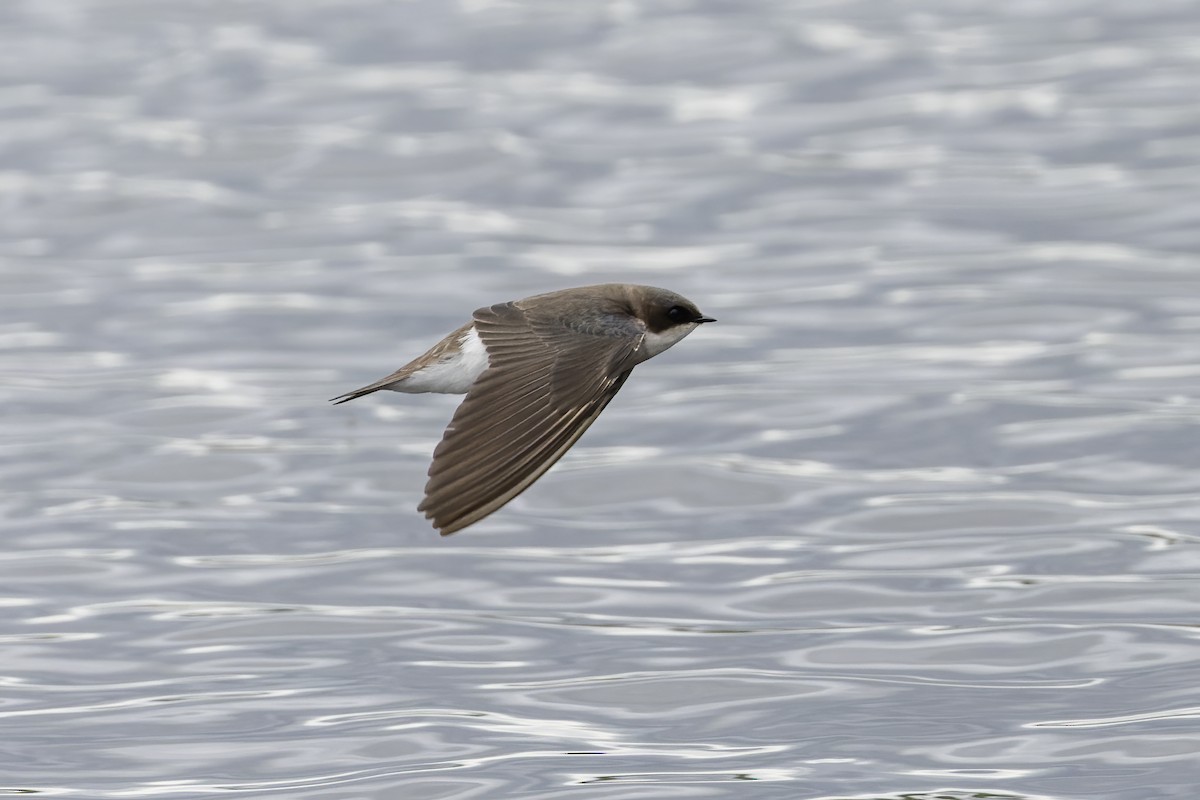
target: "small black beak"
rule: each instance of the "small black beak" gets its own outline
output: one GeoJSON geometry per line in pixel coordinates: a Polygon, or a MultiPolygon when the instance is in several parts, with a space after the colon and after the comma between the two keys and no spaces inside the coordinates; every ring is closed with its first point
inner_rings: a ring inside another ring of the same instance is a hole
{"type": "Polygon", "coordinates": [[[693,320],[693,322],[698,323],[708,323],[715,322],[718,320],[708,317],[702,316],[693,320]]]}

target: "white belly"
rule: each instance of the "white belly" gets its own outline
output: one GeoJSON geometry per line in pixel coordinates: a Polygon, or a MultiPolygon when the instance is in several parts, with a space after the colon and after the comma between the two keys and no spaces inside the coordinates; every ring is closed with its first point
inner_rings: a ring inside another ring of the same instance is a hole
{"type": "Polygon", "coordinates": [[[460,340],[460,348],[454,355],[439,360],[412,374],[406,379],[390,387],[394,391],[419,393],[428,392],[460,394],[465,393],[489,365],[486,349],[473,326],[460,340]]]}

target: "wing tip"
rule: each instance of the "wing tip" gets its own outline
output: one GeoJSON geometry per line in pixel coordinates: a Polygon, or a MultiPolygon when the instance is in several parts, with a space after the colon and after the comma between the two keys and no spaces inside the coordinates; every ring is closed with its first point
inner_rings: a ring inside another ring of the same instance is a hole
{"type": "Polygon", "coordinates": [[[443,537],[449,536],[467,527],[476,520],[470,520],[466,521],[458,520],[440,520],[430,514],[426,514],[433,528],[438,531],[439,535],[443,537]]]}
{"type": "Polygon", "coordinates": [[[429,508],[430,497],[426,496],[417,508],[439,533],[443,537],[451,535],[479,521],[488,515],[491,511],[481,514],[470,510],[466,513],[455,513],[446,509],[434,510],[429,508]]]}

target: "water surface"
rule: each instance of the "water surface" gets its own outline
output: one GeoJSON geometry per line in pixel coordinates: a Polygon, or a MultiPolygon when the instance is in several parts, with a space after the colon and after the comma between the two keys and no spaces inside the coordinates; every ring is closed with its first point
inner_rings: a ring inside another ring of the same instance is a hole
{"type": "Polygon", "coordinates": [[[55,0],[0,9],[0,372],[3,551],[0,555],[0,792],[95,798],[504,798],[1053,799],[1191,798],[1196,784],[1200,509],[1200,296],[1196,4],[1164,0],[1133,3],[829,2],[179,2],[55,0]],[[416,511],[429,457],[456,398],[379,396],[331,409],[325,400],[395,369],[487,303],[609,279],[670,286],[721,320],[637,371],[605,415],[557,468],[512,505],[458,536],[440,540],[416,511]]]}

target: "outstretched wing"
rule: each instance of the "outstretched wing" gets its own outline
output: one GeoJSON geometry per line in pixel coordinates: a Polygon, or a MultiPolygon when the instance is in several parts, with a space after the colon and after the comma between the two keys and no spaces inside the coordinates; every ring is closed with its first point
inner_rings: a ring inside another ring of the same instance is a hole
{"type": "Polygon", "coordinates": [[[573,445],[617,393],[634,367],[641,338],[614,329],[606,334],[564,333],[562,322],[508,302],[475,312],[475,327],[488,352],[489,368],[477,379],[453,417],[434,453],[424,499],[419,508],[445,536],[488,516],[530,486],[573,445]]]}

